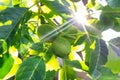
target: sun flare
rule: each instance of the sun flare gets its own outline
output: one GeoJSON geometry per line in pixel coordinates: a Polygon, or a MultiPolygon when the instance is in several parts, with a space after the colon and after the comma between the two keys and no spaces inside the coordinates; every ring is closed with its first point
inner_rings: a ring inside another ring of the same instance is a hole
{"type": "Polygon", "coordinates": [[[88,23],[87,22],[87,18],[85,14],[81,11],[79,11],[75,13],[74,19],[78,22],[82,24],[88,23]]]}

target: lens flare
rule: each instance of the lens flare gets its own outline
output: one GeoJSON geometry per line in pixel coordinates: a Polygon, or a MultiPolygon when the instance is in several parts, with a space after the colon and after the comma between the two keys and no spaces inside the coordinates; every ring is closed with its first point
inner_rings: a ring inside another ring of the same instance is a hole
{"type": "Polygon", "coordinates": [[[84,12],[80,11],[77,12],[73,15],[75,15],[74,18],[76,21],[82,24],[86,24],[87,22],[87,17],[84,12]]]}

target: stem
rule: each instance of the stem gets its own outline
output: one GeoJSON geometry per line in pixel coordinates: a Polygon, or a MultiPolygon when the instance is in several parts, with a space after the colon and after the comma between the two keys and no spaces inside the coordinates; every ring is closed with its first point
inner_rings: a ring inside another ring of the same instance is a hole
{"type": "Polygon", "coordinates": [[[66,59],[63,59],[63,67],[65,75],[65,80],[67,80],[67,76],[66,65],[66,59]]]}

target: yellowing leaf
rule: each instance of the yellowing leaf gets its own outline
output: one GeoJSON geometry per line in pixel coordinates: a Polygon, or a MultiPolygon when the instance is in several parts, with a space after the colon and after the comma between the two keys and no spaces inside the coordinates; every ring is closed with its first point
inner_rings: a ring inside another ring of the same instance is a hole
{"type": "Polygon", "coordinates": [[[15,58],[14,59],[14,63],[10,71],[4,78],[4,80],[5,80],[15,75],[19,67],[19,66],[22,62],[23,61],[19,58],[17,57],[15,58]]]}
{"type": "Polygon", "coordinates": [[[5,22],[4,25],[11,25],[13,23],[11,22],[13,21],[9,20],[5,22]]]}
{"type": "Polygon", "coordinates": [[[81,59],[77,53],[78,52],[82,51],[84,49],[85,45],[83,44],[80,45],[72,47],[71,53],[69,55],[69,59],[72,60],[81,60],[81,59]]]}
{"type": "Polygon", "coordinates": [[[0,4],[0,11],[4,10],[8,7],[6,6],[1,6],[0,4]]]}
{"type": "Polygon", "coordinates": [[[51,70],[49,71],[55,70],[56,71],[60,68],[57,58],[53,55],[50,60],[46,63],[46,71],[51,70]]]}
{"type": "Polygon", "coordinates": [[[44,13],[49,13],[51,11],[48,7],[44,6],[42,6],[42,8],[44,11],[44,13]]]}
{"type": "Polygon", "coordinates": [[[96,41],[95,43],[95,41],[91,44],[90,48],[94,50],[95,48],[96,41]]]}
{"type": "Polygon", "coordinates": [[[2,24],[4,23],[0,22],[0,27],[4,25],[2,24]]]}
{"type": "Polygon", "coordinates": [[[37,55],[39,53],[35,50],[30,50],[29,53],[31,55],[37,55]]]}
{"type": "Polygon", "coordinates": [[[83,70],[88,70],[89,69],[87,65],[86,65],[84,61],[80,61],[80,63],[82,67],[83,70]]]}
{"type": "Polygon", "coordinates": [[[18,56],[18,50],[13,46],[12,45],[9,49],[9,51],[13,58],[18,56]]]}

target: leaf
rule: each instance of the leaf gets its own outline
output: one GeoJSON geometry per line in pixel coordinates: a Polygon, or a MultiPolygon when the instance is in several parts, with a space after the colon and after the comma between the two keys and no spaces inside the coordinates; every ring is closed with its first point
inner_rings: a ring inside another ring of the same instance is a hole
{"type": "Polygon", "coordinates": [[[40,42],[32,44],[31,49],[38,51],[41,51],[42,53],[43,49],[43,43],[40,42]]]}
{"type": "Polygon", "coordinates": [[[111,8],[110,6],[106,6],[102,8],[102,13],[106,14],[107,15],[111,18],[113,18],[118,17],[119,19],[120,15],[119,16],[120,12],[120,8],[111,8]]]}
{"type": "Polygon", "coordinates": [[[105,64],[107,61],[108,50],[106,45],[105,41],[104,41],[101,39],[96,39],[95,49],[93,53],[91,55],[90,63],[89,70],[90,74],[94,74],[94,72],[96,72],[98,67],[104,65],[105,65],[105,64]]]}
{"type": "Polygon", "coordinates": [[[82,36],[75,42],[74,46],[80,45],[88,38],[86,37],[88,36],[84,35],[82,36]]]}
{"type": "Polygon", "coordinates": [[[104,13],[100,15],[100,21],[98,23],[99,26],[97,27],[103,30],[104,28],[104,30],[109,28],[113,26],[114,26],[114,21],[115,21],[113,17],[110,16],[112,15],[108,13],[104,13]],[[101,28],[101,26],[102,26],[102,27],[101,28]]]}
{"type": "Polygon", "coordinates": [[[111,69],[112,72],[115,73],[119,73],[120,71],[120,66],[119,68],[120,64],[120,58],[112,48],[111,46],[108,46],[109,51],[108,60],[106,64],[106,68],[107,66],[110,70],[111,69]]]}
{"type": "MultiPolygon", "coordinates": [[[[6,40],[8,44],[10,44],[18,28],[18,25],[26,10],[26,8],[7,8],[7,9],[1,12],[0,13],[0,22],[2,22],[3,24],[3,26],[0,26],[0,39],[2,39],[6,40]],[[7,24],[4,23],[8,22],[7,24]]],[[[1,44],[0,47],[1,49],[1,44]]]]}
{"type": "Polygon", "coordinates": [[[103,67],[99,67],[98,69],[101,75],[100,74],[99,80],[118,80],[118,76],[112,72],[109,68],[103,67]]]}
{"type": "Polygon", "coordinates": [[[92,5],[95,5],[95,0],[91,0],[92,5]]]}
{"type": "Polygon", "coordinates": [[[74,44],[75,40],[77,37],[78,33],[78,29],[75,27],[71,26],[71,27],[64,31],[62,32],[64,33],[59,34],[62,36],[66,39],[72,44],[70,45],[74,44]]]}
{"type": "Polygon", "coordinates": [[[14,80],[15,75],[19,67],[22,62],[22,60],[20,58],[16,57],[14,57],[14,63],[11,69],[7,75],[5,76],[3,80],[14,80]]]}
{"type": "Polygon", "coordinates": [[[37,57],[30,57],[24,61],[23,62],[19,68],[16,74],[16,80],[23,80],[21,79],[26,80],[44,80],[45,78],[45,63],[44,62],[40,57],[36,56],[37,57]]]}
{"type": "Polygon", "coordinates": [[[67,60],[67,65],[72,66],[70,67],[74,67],[79,69],[83,68],[82,67],[79,61],[77,60],[75,60],[71,61],[67,60]]]}
{"type": "Polygon", "coordinates": [[[0,54],[5,53],[7,50],[7,46],[8,48],[6,41],[2,40],[0,42],[1,47],[0,50],[0,54]]]}
{"type": "Polygon", "coordinates": [[[57,59],[53,54],[49,60],[48,62],[47,60],[46,67],[46,71],[50,71],[55,70],[56,71],[60,68],[59,63],[57,59]]]}
{"type": "Polygon", "coordinates": [[[106,30],[106,29],[110,28],[114,29],[118,31],[120,30],[119,27],[120,23],[119,25],[119,20],[120,14],[119,16],[120,12],[120,8],[111,8],[110,6],[106,6],[101,8],[102,12],[100,16],[100,20],[97,22],[96,27],[102,30],[106,30]]]}
{"type": "Polygon", "coordinates": [[[69,1],[63,0],[61,0],[62,4],[69,6],[70,6],[69,1]]]}
{"type": "Polygon", "coordinates": [[[119,57],[120,57],[120,42],[119,44],[120,40],[120,37],[116,37],[118,38],[115,38],[109,41],[109,44],[113,50],[114,51],[116,52],[119,57]]]}
{"type": "Polygon", "coordinates": [[[75,72],[73,68],[74,67],[68,66],[66,66],[66,71],[67,75],[65,76],[67,76],[67,80],[75,80],[76,77],[75,72]]]}
{"type": "Polygon", "coordinates": [[[85,63],[88,67],[89,66],[89,62],[91,55],[91,54],[93,50],[93,49],[90,48],[91,44],[89,42],[85,42],[85,48],[84,49],[86,54],[85,55],[85,63]]]}
{"type": "Polygon", "coordinates": [[[120,7],[120,0],[106,0],[109,5],[114,8],[116,8],[120,7]]]}
{"type": "Polygon", "coordinates": [[[91,8],[92,7],[95,5],[95,0],[89,0],[87,6],[91,8]]]}
{"type": "Polygon", "coordinates": [[[46,72],[46,76],[45,80],[53,80],[54,76],[55,78],[56,72],[57,71],[48,71],[46,72]]]}
{"type": "Polygon", "coordinates": [[[52,1],[48,0],[50,1],[46,0],[39,0],[53,11],[57,13],[58,14],[62,13],[69,14],[71,13],[71,10],[65,5],[63,5],[57,1],[52,1]]]}
{"type": "Polygon", "coordinates": [[[60,69],[58,75],[59,73],[59,79],[57,80],[74,80],[76,76],[75,73],[75,72],[72,67],[68,66],[66,66],[60,69]]]}
{"type": "Polygon", "coordinates": [[[14,61],[10,54],[9,53],[5,53],[2,58],[0,56],[0,79],[3,79],[7,74],[7,72],[8,74],[13,65],[14,61]]]}

